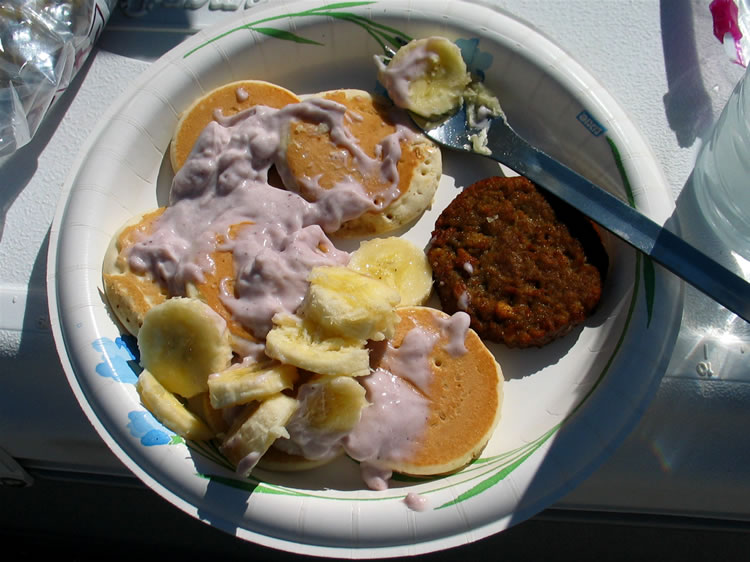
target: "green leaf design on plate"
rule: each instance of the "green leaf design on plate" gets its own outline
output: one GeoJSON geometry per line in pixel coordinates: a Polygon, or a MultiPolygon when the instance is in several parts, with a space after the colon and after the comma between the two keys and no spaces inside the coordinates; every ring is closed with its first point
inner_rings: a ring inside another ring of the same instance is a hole
{"type": "Polygon", "coordinates": [[[288,31],[276,29],[277,28],[257,27],[253,27],[253,30],[259,33],[280,39],[291,41],[298,43],[318,45],[322,45],[322,43],[302,37],[288,31]]]}
{"type": "Polygon", "coordinates": [[[279,39],[292,41],[297,43],[323,45],[318,42],[301,36],[288,31],[267,27],[260,25],[270,22],[290,18],[317,16],[334,18],[348,21],[363,28],[368,34],[374,38],[386,53],[386,43],[396,48],[411,40],[411,37],[396,29],[376,22],[368,18],[349,12],[344,12],[340,10],[374,4],[374,1],[360,1],[356,2],[343,2],[327,4],[307,10],[268,17],[233,28],[206,41],[185,53],[182,58],[186,58],[202,48],[231,34],[241,30],[250,30],[279,39]]]}
{"type": "Polygon", "coordinates": [[[510,463],[504,463],[499,470],[495,469],[489,477],[483,480],[458,496],[454,500],[444,503],[435,509],[440,509],[460,503],[480,494],[506,478],[510,474],[546,442],[553,434],[557,432],[562,423],[555,426],[542,436],[527,446],[520,448],[521,453],[519,456],[511,458],[510,463]]]}
{"type": "MultiPolygon", "coordinates": [[[[647,310],[647,322],[646,326],[649,327],[653,316],[653,309],[655,297],[655,270],[651,258],[643,255],[644,263],[643,275],[644,279],[645,295],[647,310]]],[[[623,164],[621,156],[616,144],[610,137],[606,137],[618,170],[624,185],[628,202],[631,207],[636,208],[635,200],[631,185],[623,164]]],[[[640,252],[637,256],[641,257],[640,252]]]]}
{"type": "MultiPolygon", "coordinates": [[[[251,493],[264,493],[264,494],[311,498],[338,501],[352,501],[351,498],[343,496],[339,497],[322,493],[310,492],[284,486],[272,484],[256,477],[252,475],[246,478],[236,478],[213,474],[196,473],[196,476],[214,482],[251,493]]],[[[381,497],[357,498],[357,501],[374,501],[379,502],[393,499],[393,496],[383,496],[381,497]]]]}
{"type": "Polygon", "coordinates": [[[210,441],[187,441],[186,443],[189,449],[209,459],[218,465],[232,471],[234,470],[234,466],[224,455],[220,450],[218,442],[215,439],[210,441]]]}

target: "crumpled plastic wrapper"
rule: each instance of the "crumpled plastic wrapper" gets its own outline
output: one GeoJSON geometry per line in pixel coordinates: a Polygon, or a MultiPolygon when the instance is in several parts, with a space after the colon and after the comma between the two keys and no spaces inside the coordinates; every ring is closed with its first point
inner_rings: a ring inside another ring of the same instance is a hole
{"type": "Polygon", "coordinates": [[[117,0],[0,0],[0,156],[9,155],[32,139],[48,110],[66,89],[86,59],[93,45],[104,27],[117,0]]]}

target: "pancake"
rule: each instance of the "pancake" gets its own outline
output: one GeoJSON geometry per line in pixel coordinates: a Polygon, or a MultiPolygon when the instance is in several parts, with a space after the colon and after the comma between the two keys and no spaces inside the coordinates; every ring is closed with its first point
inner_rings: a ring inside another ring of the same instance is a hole
{"type": "Polygon", "coordinates": [[[163,212],[165,208],[160,208],[128,221],[112,238],[103,262],[103,285],[105,294],[117,319],[130,334],[137,337],[145,315],[149,309],[165,301],[168,297],[167,290],[156,283],[151,276],[137,274],[131,270],[124,255],[125,250],[137,240],[139,235],[147,235],[152,231],[154,223],[163,212]]]}
{"type": "MultiPolygon", "coordinates": [[[[400,473],[412,475],[435,475],[453,472],[463,467],[479,456],[492,434],[500,418],[503,395],[503,374],[494,357],[474,331],[469,329],[464,340],[466,353],[451,352],[451,339],[439,325],[450,317],[441,311],[426,307],[404,307],[397,310],[401,319],[390,345],[396,349],[404,343],[405,336],[415,327],[441,334],[429,355],[432,378],[427,387],[419,390],[427,399],[429,406],[428,418],[422,432],[416,439],[417,445],[410,449],[410,453],[387,461],[387,468],[400,473]]],[[[388,364],[390,349],[381,355],[372,354],[373,369],[388,364]]]]}
{"type": "MultiPolygon", "coordinates": [[[[374,172],[359,169],[350,150],[336,144],[327,130],[314,123],[296,121],[290,126],[285,156],[278,165],[287,188],[300,192],[304,198],[314,199],[303,187],[305,178],[316,179],[319,186],[329,190],[336,183],[351,178],[363,184],[369,197],[377,202],[393,185],[381,176],[380,171],[374,172]]],[[[401,156],[397,164],[398,178],[398,196],[381,210],[368,212],[358,218],[345,222],[335,235],[345,237],[364,236],[384,233],[400,228],[418,217],[432,202],[442,172],[442,163],[440,149],[422,134],[407,129],[413,133],[400,140],[401,156]]],[[[346,124],[362,150],[371,158],[375,159],[379,143],[397,131],[394,107],[387,101],[360,90],[343,89],[320,93],[314,96],[339,103],[347,107],[346,124]]]]}
{"type": "MultiPolygon", "coordinates": [[[[130,268],[126,257],[128,248],[137,242],[139,238],[152,232],[155,223],[166,208],[159,208],[130,221],[119,230],[113,238],[106,253],[103,265],[103,285],[105,294],[118,320],[129,333],[137,337],[145,315],[149,309],[175,295],[169,294],[168,290],[150,275],[137,273],[130,268]]],[[[200,299],[207,304],[225,320],[231,336],[233,350],[246,356],[247,344],[257,342],[256,338],[235,319],[220,299],[222,284],[231,292],[235,277],[233,257],[231,252],[218,249],[209,255],[214,265],[213,271],[204,272],[204,280],[200,283],[189,283],[186,288],[187,296],[200,299]]],[[[243,225],[239,224],[233,225],[229,232],[231,239],[235,237],[243,225]]],[[[222,241],[220,238],[216,247],[220,247],[222,241]]]]}
{"type": "Polygon", "coordinates": [[[194,102],[186,111],[182,113],[170,146],[170,159],[174,173],[181,168],[191,151],[196,140],[207,124],[214,119],[215,110],[220,110],[223,116],[230,116],[256,105],[263,105],[275,108],[280,108],[291,103],[296,103],[301,100],[293,93],[280,86],[259,80],[244,80],[230,83],[214,89],[194,102]]]}

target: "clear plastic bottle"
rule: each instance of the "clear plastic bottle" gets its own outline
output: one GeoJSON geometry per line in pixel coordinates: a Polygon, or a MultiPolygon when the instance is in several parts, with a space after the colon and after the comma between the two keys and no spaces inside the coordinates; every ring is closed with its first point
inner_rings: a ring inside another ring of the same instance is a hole
{"type": "Polygon", "coordinates": [[[693,174],[693,181],[697,200],[707,221],[720,238],[732,250],[744,258],[750,260],[750,75],[747,71],[732,93],[717,122],[710,138],[699,153],[693,174]]]}

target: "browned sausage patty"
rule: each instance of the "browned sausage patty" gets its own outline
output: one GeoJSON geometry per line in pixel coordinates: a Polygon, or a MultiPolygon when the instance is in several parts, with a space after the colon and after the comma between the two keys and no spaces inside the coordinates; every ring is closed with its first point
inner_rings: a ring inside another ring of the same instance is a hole
{"type": "Polygon", "coordinates": [[[443,212],[436,222],[428,254],[441,304],[448,314],[464,309],[471,317],[471,327],[483,338],[515,347],[541,346],[567,333],[590,314],[600,299],[603,275],[607,267],[607,257],[597,233],[588,219],[564,203],[537,190],[533,183],[522,177],[492,177],[475,183],[463,190],[443,212]]]}

